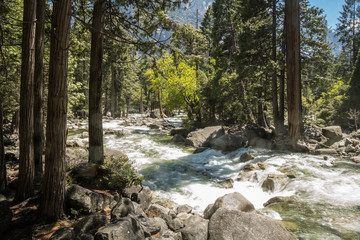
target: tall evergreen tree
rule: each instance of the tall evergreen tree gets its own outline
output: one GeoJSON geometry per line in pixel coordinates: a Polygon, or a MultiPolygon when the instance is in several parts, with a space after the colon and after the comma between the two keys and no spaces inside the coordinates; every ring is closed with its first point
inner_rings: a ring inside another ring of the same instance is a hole
{"type": "Polygon", "coordinates": [[[71,6],[72,0],[53,1],[53,9],[51,25],[50,61],[47,112],[45,169],[42,190],[41,203],[40,207],[42,216],[51,220],[56,220],[64,217],[65,189],[65,160],[66,144],[67,96],[67,82],[68,60],[69,37],[70,33],[71,6]]]}
{"type": "Polygon", "coordinates": [[[96,0],[94,4],[93,17],[93,22],[91,32],[92,37],[91,44],[90,72],[89,89],[89,162],[102,164],[104,161],[103,138],[102,117],[101,105],[102,91],[102,77],[103,45],[103,36],[104,22],[105,6],[106,0],[96,0]]]}
{"type": "Polygon", "coordinates": [[[301,93],[301,84],[300,53],[300,31],[299,0],[285,0],[285,31],[286,53],[287,84],[287,91],[288,113],[289,134],[292,142],[294,148],[296,144],[300,138],[302,129],[302,116],[301,93]]]}
{"type": "Polygon", "coordinates": [[[20,120],[19,139],[20,143],[19,168],[19,176],[16,194],[14,201],[17,202],[21,202],[34,194],[34,187],[33,185],[35,172],[34,151],[34,147],[33,143],[34,137],[34,121],[33,117],[34,99],[34,78],[35,56],[35,39],[36,17],[36,0],[25,0],[24,3],[23,28],[22,49],[21,81],[20,106],[20,120]]]}

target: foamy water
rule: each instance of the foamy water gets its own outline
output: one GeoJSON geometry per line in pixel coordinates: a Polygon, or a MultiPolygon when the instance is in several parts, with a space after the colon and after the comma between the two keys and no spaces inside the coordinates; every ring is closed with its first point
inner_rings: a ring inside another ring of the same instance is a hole
{"type": "MultiPolygon", "coordinates": [[[[352,163],[329,156],[326,160],[321,156],[245,148],[227,154],[210,149],[198,154],[192,154],[192,149],[172,143],[166,135],[158,130],[151,130],[145,126],[124,126],[124,120],[106,120],[102,128],[118,130],[123,129],[130,131],[130,135],[119,137],[112,135],[105,135],[105,141],[106,147],[123,151],[133,160],[139,173],[145,176],[144,184],[155,190],[158,197],[168,199],[178,204],[187,204],[193,207],[195,211],[201,214],[208,204],[214,203],[217,198],[228,193],[239,192],[252,202],[257,210],[275,219],[282,219],[293,222],[299,225],[299,231],[294,234],[304,239],[360,239],[360,167],[352,163]],[[242,163],[237,161],[243,153],[249,151],[256,158],[250,161],[253,163],[262,162],[270,166],[265,170],[255,170],[250,173],[253,177],[248,181],[238,181],[239,173],[243,172],[242,168],[250,162],[242,163]],[[300,203],[289,209],[281,209],[276,211],[262,207],[264,203],[274,196],[295,196],[300,203]],[[284,175],[284,172],[293,173],[297,178],[289,179],[282,185],[278,184],[272,192],[265,192],[261,186],[269,174],[284,175]],[[234,187],[230,189],[221,188],[216,182],[226,179],[234,179],[234,187]]],[[[179,118],[170,119],[172,124],[180,125],[179,118]]]]}

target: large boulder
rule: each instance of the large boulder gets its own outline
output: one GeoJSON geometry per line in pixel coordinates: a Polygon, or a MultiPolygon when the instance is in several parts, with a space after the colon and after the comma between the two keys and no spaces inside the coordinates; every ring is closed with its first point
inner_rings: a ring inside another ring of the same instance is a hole
{"type": "Polygon", "coordinates": [[[208,224],[209,220],[204,219],[199,216],[195,215],[193,215],[186,219],[184,223],[185,227],[180,230],[181,231],[183,240],[207,240],[208,238],[208,224]]]}
{"type": "Polygon", "coordinates": [[[220,208],[224,208],[232,210],[237,210],[247,212],[254,210],[254,208],[253,204],[244,197],[244,196],[237,192],[227,194],[217,199],[214,204],[211,204],[205,209],[204,214],[204,218],[206,219],[210,219],[213,214],[220,208]]]}
{"type": "Polygon", "coordinates": [[[75,235],[79,237],[83,234],[89,234],[94,235],[97,231],[100,228],[104,226],[109,223],[109,221],[106,215],[100,215],[94,214],[83,218],[78,222],[74,225],[74,229],[75,235]]]}
{"type": "Polygon", "coordinates": [[[342,138],[342,130],[340,126],[330,126],[328,127],[322,128],[322,133],[327,139],[326,143],[324,143],[328,146],[330,146],[336,142],[340,141],[342,138]]]}
{"type": "Polygon", "coordinates": [[[187,138],[187,137],[190,132],[188,129],[184,128],[173,128],[172,130],[171,128],[170,135],[172,136],[179,135],[185,138],[187,138]]]}
{"type": "Polygon", "coordinates": [[[122,218],[118,220],[118,221],[111,224],[106,225],[105,227],[97,232],[94,237],[95,240],[144,240],[145,238],[143,229],[138,221],[135,217],[130,216],[128,217],[122,218]]]}
{"type": "Polygon", "coordinates": [[[248,213],[237,210],[232,210],[221,208],[216,211],[212,216],[209,222],[209,240],[227,240],[231,239],[238,240],[285,240],[290,240],[294,239],[290,233],[278,222],[267,217],[253,213],[248,213]]]}
{"type": "Polygon", "coordinates": [[[248,141],[248,146],[251,146],[255,148],[263,148],[270,149],[273,147],[273,143],[272,138],[273,140],[274,135],[270,129],[266,129],[260,126],[256,125],[249,125],[245,127],[244,135],[248,141]]]}
{"type": "Polygon", "coordinates": [[[213,126],[211,127],[207,127],[190,133],[187,138],[186,140],[186,144],[195,147],[210,147],[210,145],[211,141],[225,134],[225,132],[222,126],[213,126]]]}
{"type": "Polygon", "coordinates": [[[111,219],[120,219],[120,218],[128,216],[130,213],[134,213],[135,211],[134,205],[133,205],[132,201],[128,198],[122,198],[112,210],[111,213],[111,219]]]}
{"type": "Polygon", "coordinates": [[[145,186],[135,185],[130,186],[132,187],[128,187],[124,189],[124,194],[133,201],[141,205],[142,210],[145,210],[150,206],[152,198],[152,193],[149,187],[145,186]]]}
{"type": "Polygon", "coordinates": [[[232,151],[242,147],[246,146],[247,142],[246,136],[245,138],[244,136],[237,134],[225,134],[211,141],[211,147],[218,150],[227,151],[232,151]]]}
{"type": "Polygon", "coordinates": [[[78,185],[73,184],[68,187],[67,190],[66,206],[70,209],[71,208],[86,213],[94,213],[98,211],[103,209],[108,206],[111,208],[115,206],[116,202],[114,196],[110,195],[106,195],[94,192],[88,189],[82,187],[78,185]]]}

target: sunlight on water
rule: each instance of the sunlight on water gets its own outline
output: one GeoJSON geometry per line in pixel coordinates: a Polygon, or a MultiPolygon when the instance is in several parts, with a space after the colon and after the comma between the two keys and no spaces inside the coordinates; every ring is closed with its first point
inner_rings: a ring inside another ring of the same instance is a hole
{"type": "MultiPolygon", "coordinates": [[[[360,239],[360,166],[329,156],[325,161],[323,156],[318,156],[285,152],[276,152],[268,150],[243,148],[227,154],[210,149],[198,154],[191,154],[192,150],[180,144],[171,143],[170,138],[159,130],[151,130],[146,126],[127,126],[124,120],[105,120],[103,125],[104,129],[120,130],[125,129],[131,134],[120,137],[113,135],[104,135],[106,147],[120,150],[127,154],[134,163],[140,174],[146,176],[144,184],[155,190],[158,197],[171,200],[178,204],[187,204],[193,207],[195,211],[201,214],[208,204],[214,203],[217,198],[228,193],[239,192],[252,202],[257,210],[275,219],[281,219],[296,223],[300,230],[294,234],[303,239],[360,239]],[[248,173],[248,179],[239,180],[239,173],[243,173],[244,166],[250,162],[242,163],[238,161],[240,156],[245,152],[249,152],[256,158],[250,161],[255,164],[261,162],[267,164],[268,168],[264,170],[255,170],[248,173]],[[264,208],[263,204],[271,198],[276,196],[295,196],[298,200],[291,206],[277,206],[264,208]],[[262,189],[262,184],[270,174],[285,179],[283,184],[276,183],[273,191],[267,192],[262,189]],[[227,179],[235,180],[233,188],[227,189],[219,187],[218,182],[227,179]],[[295,178],[286,178],[289,173],[293,174],[295,178]]],[[[173,125],[180,126],[181,122],[177,117],[169,120],[173,125]]],[[[76,139],[77,135],[71,137],[76,139]]]]}

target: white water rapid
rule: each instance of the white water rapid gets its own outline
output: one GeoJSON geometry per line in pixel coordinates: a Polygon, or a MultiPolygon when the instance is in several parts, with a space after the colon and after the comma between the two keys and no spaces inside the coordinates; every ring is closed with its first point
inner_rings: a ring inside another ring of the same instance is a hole
{"type": "MultiPolygon", "coordinates": [[[[178,204],[187,204],[194,207],[195,211],[201,214],[208,204],[213,203],[219,197],[235,191],[239,192],[252,202],[258,212],[292,225],[294,235],[300,239],[360,239],[360,166],[352,162],[331,157],[318,156],[266,150],[245,148],[228,153],[224,153],[210,149],[198,154],[192,154],[193,149],[171,142],[171,138],[159,130],[151,130],[145,126],[126,126],[122,120],[104,120],[104,130],[109,129],[117,130],[124,129],[132,133],[121,138],[114,135],[105,135],[105,143],[106,147],[119,150],[127,154],[134,163],[139,173],[145,176],[144,184],[156,191],[157,197],[170,200],[178,204]],[[262,162],[270,166],[265,170],[250,171],[246,180],[239,180],[239,173],[243,172],[242,168],[248,163],[242,163],[237,160],[245,152],[249,152],[256,158],[250,161],[254,163],[262,162]],[[291,173],[295,178],[287,179],[285,183],[276,185],[273,191],[267,192],[262,189],[262,184],[269,174],[284,175],[291,173]],[[276,205],[276,207],[266,207],[262,206],[266,201],[275,196],[294,196],[294,202],[290,204],[276,205]],[[229,189],[221,188],[216,182],[226,179],[234,179],[234,187],[229,189]]],[[[173,124],[180,125],[181,119],[169,119],[173,124]]],[[[78,135],[71,137],[76,139],[78,135]]]]}

